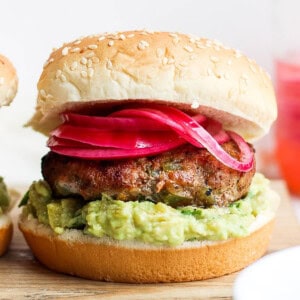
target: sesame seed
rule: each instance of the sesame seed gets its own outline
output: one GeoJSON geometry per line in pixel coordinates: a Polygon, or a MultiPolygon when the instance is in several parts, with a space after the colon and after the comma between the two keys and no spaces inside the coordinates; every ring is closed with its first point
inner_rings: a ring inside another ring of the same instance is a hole
{"type": "Polygon", "coordinates": [[[120,34],[119,39],[121,40],[125,40],[126,38],[124,34],[120,34]]]}
{"type": "Polygon", "coordinates": [[[88,59],[87,63],[87,67],[90,68],[91,67],[93,62],[92,61],[91,59],[88,59]]]}
{"type": "Polygon", "coordinates": [[[253,63],[252,59],[247,57],[248,58],[246,58],[249,63],[253,63]]]}
{"type": "Polygon", "coordinates": [[[0,85],[3,85],[4,83],[4,77],[0,77],[0,85]]]}
{"type": "Polygon", "coordinates": [[[101,41],[105,39],[105,36],[102,36],[98,38],[98,41],[101,41]]]}
{"type": "Polygon", "coordinates": [[[100,61],[98,57],[92,57],[92,62],[95,63],[99,63],[99,61],[100,61]]]}
{"type": "Polygon", "coordinates": [[[112,32],[109,34],[107,34],[107,37],[112,38],[116,37],[118,34],[118,32],[112,32]]]}
{"type": "Polygon", "coordinates": [[[80,61],[81,64],[86,65],[87,63],[87,59],[84,57],[82,57],[80,61]]]}
{"type": "Polygon", "coordinates": [[[161,48],[157,48],[156,53],[158,58],[159,56],[159,58],[162,57],[164,54],[164,49],[161,48]]]}
{"type": "Polygon", "coordinates": [[[114,45],[114,41],[112,40],[111,39],[108,43],[108,47],[109,45],[110,47],[114,45]]]}
{"type": "Polygon", "coordinates": [[[153,34],[156,33],[152,30],[144,30],[144,31],[149,34],[153,34]]]}
{"type": "Polygon", "coordinates": [[[243,73],[241,76],[241,80],[243,80],[246,86],[248,83],[248,77],[243,73]]]}
{"type": "Polygon", "coordinates": [[[68,55],[69,47],[64,47],[62,50],[62,55],[64,56],[68,55]]]}
{"type": "Polygon", "coordinates": [[[219,58],[215,56],[210,56],[210,59],[213,63],[217,63],[219,60],[219,58]]]}
{"type": "Polygon", "coordinates": [[[88,46],[88,49],[93,50],[98,48],[98,46],[94,44],[92,44],[88,46]]]}
{"type": "Polygon", "coordinates": [[[72,44],[77,45],[81,43],[81,40],[77,40],[72,44]]]}
{"type": "Polygon", "coordinates": [[[182,62],[178,64],[181,65],[179,66],[185,67],[189,64],[186,62],[182,62]]]}
{"type": "Polygon", "coordinates": [[[177,45],[179,43],[180,39],[179,38],[175,38],[171,41],[175,44],[173,45],[177,45]]]}
{"type": "Polygon", "coordinates": [[[203,49],[207,48],[207,47],[199,43],[196,44],[197,48],[203,49]]]}
{"type": "Polygon", "coordinates": [[[194,44],[196,41],[194,38],[190,38],[189,41],[194,44]]]}
{"type": "Polygon", "coordinates": [[[137,46],[139,50],[145,50],[148,46],[149,48],[149,43],[143,40],[141,40],[138,44],[138,46],[137,46]]]}
{"type": "Polygon", "coordinates": [[[163,57],[162,64],[165,65],[168,63],[168,58],[167,57],[163,57]]]}
{"type": "Polygon", "coordinates": [[[86,71],[81,71],[81,73],[80,73],[83,78],[86,78],[88,75],[86,71]]]}
{"type": "Polygon", "coordinates": [[[220,47],[219,46],[215,46],[214,49],[216,51],[220,51],[220,47]]]}
{"type": "Polygon", "coordinates": [[[198,101],[197,100],[193,100],[192,105],[191,103],[191,108],[195,109],[199,108],[200,105],[198,101]]]}
{"type": "Polygon", "coordinates": [[[235,57],[238,58],[242,57],[242,55],[240,51],[239,50],[235,50],[234,53],[235,57]]]}
{"type": "Polygon", "coordinates": [[[232,60],[229,59],[227,62],[228,65],[231,65],[232,64],[232,60]]]}
{"type": "Polygon", "coordinates": [[[94,73],[94,69],[92,68],[88,68],[88,69],[87,73],[89,78],[93,77],[94,73]]]}
{"type": "Polygon", "coordinates": [[[174,33],[169,33],[169,36],[174,38],[178,38],[178,34],[174,33]]]}
{"type": "Polygon", "coordinates": [[[72,53],[79,53],[81,49],[77,47],[72,49],[69,51],[72,53]]]}
{"type": "Polygon", "coordinates": [[[65,75],[61,74],[60,78],[62,82],[65,82],[67,80],[65,75]]]}
{"type": "Polygon", "coordinates": [[[56,78],[59,78],[61,76],[62,72],[62,71],[58,69],[56,72],[56,78]]]}
{"type": "Polygon", "coordinates": [[[90,52],[86,54],[85,55],[86,58],[90,58],[96,55],[95,54],[92,50],[91,52],[90,52]]]}
{"type": "Polygon", "coordinates": [[[44,89],[42,89],[40,90],[40,94],[42,97],[46,97],[47,95],[44,89]]]}
{"type": "Polygon", "coordinates": [[[70,68],[72,71],[76,70],[78,66],[78,62],[76,61],[74,61],[71,66],[70,68]]]}
{"type": "Polygon", "coordinates": [[[55,47],[53,49],[52,47],[52,52],[54,52],[59,49],[55,47]]]}
{"type": "Polygon", "coordinates": [[[192,51],[193,53],[193,48],[187,45],[186,45],[182,48],[185,50],[191,53],[192,51]]]}
{"type": "Polygon", "coordinates": [[[111,61],[108,59],[106,63],[107,70],[108,69],[110,69],[111,70],[113,66],[111,61]]]}
{"type": "Polygon", "coordinates": [[[256,67],[255,69],[254,65],[251,64],[249,65],[252,72],[255,73],[257,72],[256,67]]]}
{"type": "Polygon", "coordinates": [[[127,38],[132,38],[136,35],[132,33],[133,34],[129,34],[128,33],[127,38]]]}
{"type": "Polygon", "coordinates": [[[228,73],[224,73],[223,77],[227,80],[229,79],[229,77],[228,73]]]}

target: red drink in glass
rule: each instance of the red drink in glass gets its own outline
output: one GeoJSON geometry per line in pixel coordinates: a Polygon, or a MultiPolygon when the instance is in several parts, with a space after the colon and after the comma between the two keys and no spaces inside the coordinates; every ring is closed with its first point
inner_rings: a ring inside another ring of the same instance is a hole
{"type": "Polygon", "coordinates": [[[278,117],[276,129],[276,155],[282,174],[286,181],[291,192],[296,194],[300,194],[300,60],[298,60],[299,64],[291,63],[287,61],[276,61],[276,75],[278,107],[278,117]]]}

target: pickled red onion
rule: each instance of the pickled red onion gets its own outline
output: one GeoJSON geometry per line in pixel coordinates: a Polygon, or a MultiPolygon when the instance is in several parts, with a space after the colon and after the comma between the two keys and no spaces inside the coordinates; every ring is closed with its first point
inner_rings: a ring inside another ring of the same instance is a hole
{"type": "Polygon", "coordinates": [[[179,140],[181,140],[181,144],[185,143],[185,140],[180,139],[174,132],[170,131],[164,131],[161,135],[154,131],[142,131],[137,133],[132,131],[108,130],[100,130],[96,128],[88,128],[65,124],[64,124],[52,132],[52,136],[60,138],[100,147],[110,148],[129,149],[148,148],[157,146],[165,144],[178,144],[179,140]]]}
{"type": "Polygon", "coordinates": [[[205,116],[199,115],[192,117],[175,108],[161,105],[140,105],[133,108],[123,109],[115,112],[106,117],[86,116],[71,113],[63,115],[65,123],[52,132],[52,137],[48,140],[48,145],[52,151],[65,155],[90,159],[108,159],[138,157],[153,155],[173,149],[188,142],[199,148],[205,148],[220,161],[225,165],[231,168],[244,172],[248,171],[252,168],[254,163],[253,154],[248,144],[238,134],[231,132],[225,132],[219,122],[206,118],[205,116]],[[238,146],[242,154],[242,159],[239,161],[229,155],[220,145],[231,138],[238,146]]]}
{"type": "Polygon", "coordinates": [[[148,148],[125,149],[107,148],[100,148],[92,146],[71,141],[71,145],[68,140],[63,140],[50,138],[49,142],[51,150],[59,154],[75,157],[89,159],[103,159],[107,160],[112,159],[131,158],[135,158],[158,154],[167,151],[174,149],[186,143],[184,140],[180,139],[170,142],[148,148]]]}
{"type": "Polygon", "coordinates": [[[217,159],[225,165],[231,168],[239,171],[246,172],[253,168],[254,160],[252,151],[246,142],[238,135],[231,132],[230,135],[235,142],[242,153],[242,160],[239,161],[228,154],[208,132],[198,123],[188,115],[177,109],[159,105],[155,105],[154,108],[141,107],[138,109],[125,109],[111,114],[111,116],[137,116],[137,115],[152,119],[169,126],[185,140],[197,147],[204,147],[217,159]]]}
{"type": "MultiPolygon", "coordinates": [[[[169,126],[165,125],[166,124],[156,122],[151,119],[140,118],[138,117],[134,118],[130,118],[122,117],[120,118],[108,116],[105,117],[84,115],[73,113],[63,113],[62,118],[65,123],[82,127],[86,127],[107,130],[107,129],[114,130],[124,130],[125,127],[127,131],[159,131],[170,130],[169,126]]],[[[203,123],[208,119],[204,116],[199,114],[192,117],[199,123],[203,123]]]]}
{"type": "Polygon", "coordinates": [[[161,131],[166,130],[170,130],[168,126],[154,121],[150,119],[138,118],[126,118],[104,117],[83,115],[72,113],[64,113],[62,116],[65,123],[81,127],[96,128],[99,130],[103,129],[104,130],[110,129],[111,130],[124,130],[125,127],[127,131],[142,131],[157,130],[161,131]]]}

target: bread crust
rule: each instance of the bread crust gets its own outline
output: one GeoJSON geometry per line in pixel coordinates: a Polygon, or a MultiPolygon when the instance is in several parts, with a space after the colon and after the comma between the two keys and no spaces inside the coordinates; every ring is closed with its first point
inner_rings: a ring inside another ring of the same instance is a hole
{"type": "Polygon", "coordinates": [[[49,234],[49,231],[38,230],[38,227],[47,226],[39,224],[35,227],[26,222],[20,221],[19,227],[34,255],[39,261],[51,270],[90,279],[118,282],[139,283],[178,282],[201,280],[217,277],[237,271],[245,267],[262,256],[266,251],[269,243],[274,223],[273,219],[246,237],[227,240],[227,241],[207,243],[202,245],[190,243],[188,247],[151,247],[147,248],[122,246],[121,242],[115,243],[96,243],[64,238],[53,234],[49,234]]]}
{"type": "Polygon", "coordinates": [[[7,251],[8,247],[9,246],[12,239],[13,231],[13,225],[11,221],[10,217],[2,215],[1,217],[0,215],[0,219],[4,219],[5,217],[5,220],[1,220],[0,233],[0,256],[1,256],[7,251]]]}
{"type": "Polygon", "coordinates": [[[66,44],[52,53],[47,61],[38,83],[38,99],[36,112],[29,124],[35,129],[47,134],[59,124],[58,114],[64,110],[75,110],[87,105],[95,107],[98,103],[108,103],[114,106],[129,100],[138,101],[154,101],[177,106],[181,109],[195,113],[201,113],[220,120],[225,128],[235,131],[240,134],[247,140],[252,140],[260,137],[268,131],[277,114],[276,102],[271,81],[266,72],[253,61],[236,50],[225,47],[218,42],[203,38],[199,38],[177,33],[163,32],[130,31],[111,34],[98,35],[85,37],[66,44]]]}
{"type": "Polygon", "coordinates": [[[18,81],[15,68],[14,67],[8,59],[4,56],[0,54],[0,106],[5,105],[9,105],[15,96],[17,91],[18,81]]]}

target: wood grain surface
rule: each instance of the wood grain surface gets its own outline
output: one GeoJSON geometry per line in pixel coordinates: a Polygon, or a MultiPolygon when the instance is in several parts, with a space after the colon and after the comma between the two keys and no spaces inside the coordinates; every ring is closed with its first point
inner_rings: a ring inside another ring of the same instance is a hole
{"type": "MultiPolygon", "coordinates": [[[[198,282],[194,282],[171,284],[149,284],[145,285],[137,284],[123,284],[99,282],[91,281],[60,274],[47,270],[34,259],[16,225],[18,212],[16,208],[12,213],[14,218],[15,226],[14,236],[12,244],[7,254],[0,258],[0,299],[109,299],[203,299],[231,299],[233,283],[238,273],[233,274],[214,279],[198,282]]],[[[295,217],[290,206],[289,198],[284,185],[280,180],[272,183],[274,187],[280,194],[282,199],[276,222],[275,229],[268,253],[292,246],[300,244],[300,230],[298,222],[295,217]]]]}

